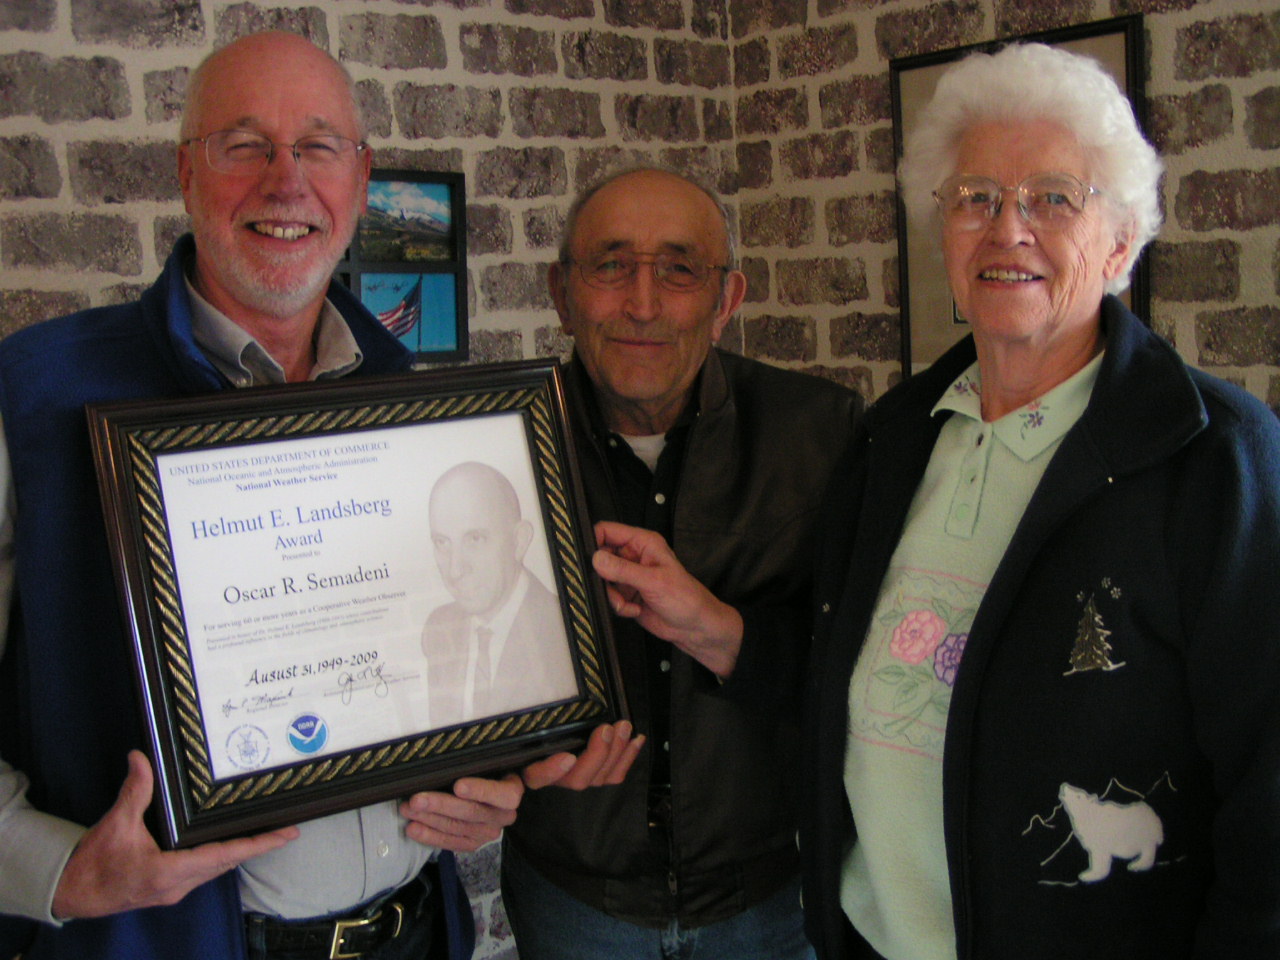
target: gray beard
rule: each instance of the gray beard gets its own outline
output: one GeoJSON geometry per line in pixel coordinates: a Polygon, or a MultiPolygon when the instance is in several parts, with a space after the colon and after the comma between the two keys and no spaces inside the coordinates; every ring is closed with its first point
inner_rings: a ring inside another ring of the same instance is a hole
{"type": "Polygon", "coordinates": [[[286,284],[275,282],[246,267],[234,271],[224,281],[237,300],[246,307],[269,316],[288,317],[298,313],[327,289],[330,278],[337,263],[336,259],[331,263],[319,262],[309,267],[304,275],[294,277],[286,284]]]}

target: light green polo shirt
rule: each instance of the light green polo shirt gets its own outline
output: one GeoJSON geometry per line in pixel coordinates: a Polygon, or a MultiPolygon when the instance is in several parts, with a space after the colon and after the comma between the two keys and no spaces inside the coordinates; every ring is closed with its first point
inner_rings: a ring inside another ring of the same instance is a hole
{"type": "Polygon", "coordinates": [[[855,928],[888,960],[953,960],[957,954],[943,833],[942,759],[945,730],[956,671],[977,607],[1031,497],[1062,438],[1087,407],[1102,355],[1038,399],[990,424],[981,421],[981,380],[976,363],[955,380],[935,406],[931,414],[953,413],[943,426],[907,516],[904,530],[884,579],[866,640],[852,675],[844,782],[859,838],[844,863],[840,902],[855,928]]]}

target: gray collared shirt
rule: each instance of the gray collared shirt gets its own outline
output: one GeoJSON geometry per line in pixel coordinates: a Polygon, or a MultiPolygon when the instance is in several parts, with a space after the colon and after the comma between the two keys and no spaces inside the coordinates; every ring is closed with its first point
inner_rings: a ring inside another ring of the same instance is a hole
{"type": "MultiPolygon", "coordinates": [[[[237,387],[285,383],[284,370],[252,336],[206,301],[186,278],[186,286],[190,301],[193,337],[211,363],[237,387]]],[[[313,380],[330,379],[347,375],[359,367],[363,358],[353,336],[338,310],[326,299],[318,320],[315,337],[316,361],[309,378],[313,380]]]]}

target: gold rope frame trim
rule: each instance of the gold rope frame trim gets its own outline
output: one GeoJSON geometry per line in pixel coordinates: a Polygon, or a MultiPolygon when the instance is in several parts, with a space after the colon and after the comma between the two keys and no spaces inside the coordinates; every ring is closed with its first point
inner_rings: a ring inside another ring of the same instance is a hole
{"type": "Polygon", "coordinates": [[[576,554],[568,488],[559,460],[548,388],[543,386],[429,399],[388,402],[300,413],[229,419],[176,427],[141,428],[125,437],[136,493],[143,554],[148,565],[153,615],[158,628],[158,650],[172,708],[190,799],[197,811],[206,812],[304,786],[333,781],[415,760],[442,756],[465,749],[589,719],[605,711],[606,683],[598,639],[591,627],[587,579],[576,554]],[[572,702],[327,757],[312,762],[214,784],[200,712],[173,559],[169,547],[156,455],[193,448],[367,428],[414,424],[442,419],[522,410],[528,417],[535,473],[541,480],[549,523],[548,540],[561,573],[563,590],[570,614],[572,639],[587,695],[572,702]]]}

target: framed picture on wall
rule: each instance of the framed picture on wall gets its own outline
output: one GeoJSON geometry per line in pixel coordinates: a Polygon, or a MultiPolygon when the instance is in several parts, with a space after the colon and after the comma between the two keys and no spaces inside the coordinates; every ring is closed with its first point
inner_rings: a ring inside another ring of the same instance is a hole
{"type": "Polygon", "coordinates": [[[467,359],[466,244],[465,194],[463,174],[374,169],[371,174],[367,208],[339,274],[372,313],[423,362],[467,359]]]}
{"type": "MultiPolygon", "coordinates": [[[[1012,42],[1042,42],[1095,58],[1108,70],[1131,101],[1140,127],[1145,127],[1144,65],[1142,16],[1132,15],[1081,25],[890,60],[891,94],[896,167],[921,108],[929,101],[940,77],[951,63],[974,51],[993,52],[1012,42]]],[[[901,312],[901,349],[904,377],[931,364],[969,331],[953,302],[944,269],[939,234],[928,225],[909,221],[899,193],[897,213],[901,312]]],[[[1121,297],[1135,314],[1146,319],[1149,293],[1145,259],[1140,259],[1133,269],[1131,286],[1121,297]]]]}

